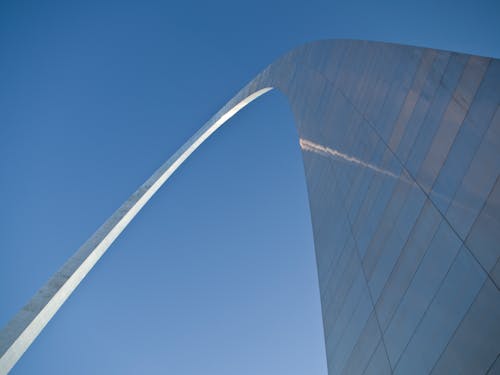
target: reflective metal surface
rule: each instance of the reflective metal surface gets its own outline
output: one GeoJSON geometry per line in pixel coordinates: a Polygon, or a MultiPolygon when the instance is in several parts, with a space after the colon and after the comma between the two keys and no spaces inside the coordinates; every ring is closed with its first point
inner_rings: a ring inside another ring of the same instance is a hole
{"type": "Polygon", "coordinates": [[[407,46],[371,42],[338,40],[315,42],[295,49],[268,67],[246,86],[135,193],[0,333],[0,372],[7,372],[129,221],[184,160],[210,135],[243,106],[273,87],[286,94],[294,113],[302,150],[312,218],[329,374],[399,374],[448,373],[481,374],[498,372],[500,347],[500,178],[500,60],[407,46]]]}

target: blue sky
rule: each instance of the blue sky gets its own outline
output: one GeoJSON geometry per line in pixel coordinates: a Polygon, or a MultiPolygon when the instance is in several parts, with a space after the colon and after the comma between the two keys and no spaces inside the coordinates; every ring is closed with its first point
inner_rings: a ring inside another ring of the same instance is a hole
{"type": "MultiPolygon", "coordinates": [[[[173,152],[254,75],[285,52],[302,43],[318,39],[349,38],[391,41],[500,57],[500,6],[497,1],[377,1],[355,0],[327,1],[120,1],[6,1],[0,1],[0,195],[3,199],[0,214],[0,326],[4,325],[85,240],[173,152]]],[[[301,157],[291,114],[284,97],[273,91],[243,110],[211,138],[181,167],[119,238],[25,354],[12,374],[126,374],[149,373],[196,374],[326,374],[319,300],[312,237],[301,157]]]]}

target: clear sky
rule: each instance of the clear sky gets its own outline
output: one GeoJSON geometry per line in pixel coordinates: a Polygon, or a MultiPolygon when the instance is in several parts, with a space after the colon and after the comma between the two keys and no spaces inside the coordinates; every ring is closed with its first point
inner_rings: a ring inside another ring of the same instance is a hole
{"type": "MultiPolygon", "coordinates": [[[[500,4],[497,0],[455,1],[348,0],[330,1],[126,1],[45,1],[1,0],[0,5],[0,299],[0,326],[4,325],[93,232],[172,153],[254,75],[285,52],[305,42],[319,39],[348,38],[390,41],[500,57],[500,4]]],[[[292,116],[284,97],[273,91],[246,108],[208,140],[173,176],[118,239],[21,359],[12,374],[249,374],[326,375],[326,368],[313,244],[301,158],[292,116]]]]}

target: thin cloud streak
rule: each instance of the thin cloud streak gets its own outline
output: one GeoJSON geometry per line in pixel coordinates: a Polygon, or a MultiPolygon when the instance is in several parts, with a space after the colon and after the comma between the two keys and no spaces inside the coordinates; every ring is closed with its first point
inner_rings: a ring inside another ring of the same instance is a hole
{"type": "Polygon", "coordinates": [[[399,180],[400,176],[388,171],[380,168],[372,164],[363,161],[355,157],[345,154],[341,152],[325,146],[318,144],[306,139],[300,138],[299,141],[301,149],[307,151],[316,153],[323,156],[328,157],[338,158],[345,161],[370,169],[378,173],[380,173],[399,180]]]}

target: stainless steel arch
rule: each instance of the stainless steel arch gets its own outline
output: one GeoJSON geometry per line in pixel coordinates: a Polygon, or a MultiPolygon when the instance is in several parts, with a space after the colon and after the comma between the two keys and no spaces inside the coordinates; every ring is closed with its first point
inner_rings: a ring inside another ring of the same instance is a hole
{"type": "Polygon", "coordinates": [[[60,307],[126,226],[169,177],[198,146],[243,107],[273,88],[279,89],[288,97],[297,122],[306,171],[318,269],[329,373],[392,373],[452,371],[456,368],[484,372],[494,364],[500,348],[499,251],[495,245],[499,228],[500,153],[493,148],[500,130],[499,98],[500,66],[498,60],[421,48],[372,42],[338,40],[314,42],[293,50],[266,68],[221,109],[136,191],[63,266],[0,333],[0,374],[10,370],[60,307]],[[462,339],[473,328],[489,348],[472,349],[462,339]],[[465,292],[450,297],[449,289],[464,286],[465,292]],[[441,323],[438,341],[433,343],[433,327],[441,323]],[[480,322],[467,323],[476,318],[485,307],[489,309],[480,322]],[[442,311],[454,318],[442,323],[442,311]],[[456,360],[456,352],[465,354],[456,360]]]}
{"type": "Polygon", "coordinates": [[[226,110],[218,113],[212,118],[195,134],[142,185],[129,198],[78,250],[49,280],[30,301],[8,324],[0,333],[0,373],[6,373],[11,369],[49,321],[119,235],[142,208],[183,162],[212,134],[236,113],[248,104],[272,88],[263,88],[252,93],[226,110]]]}

